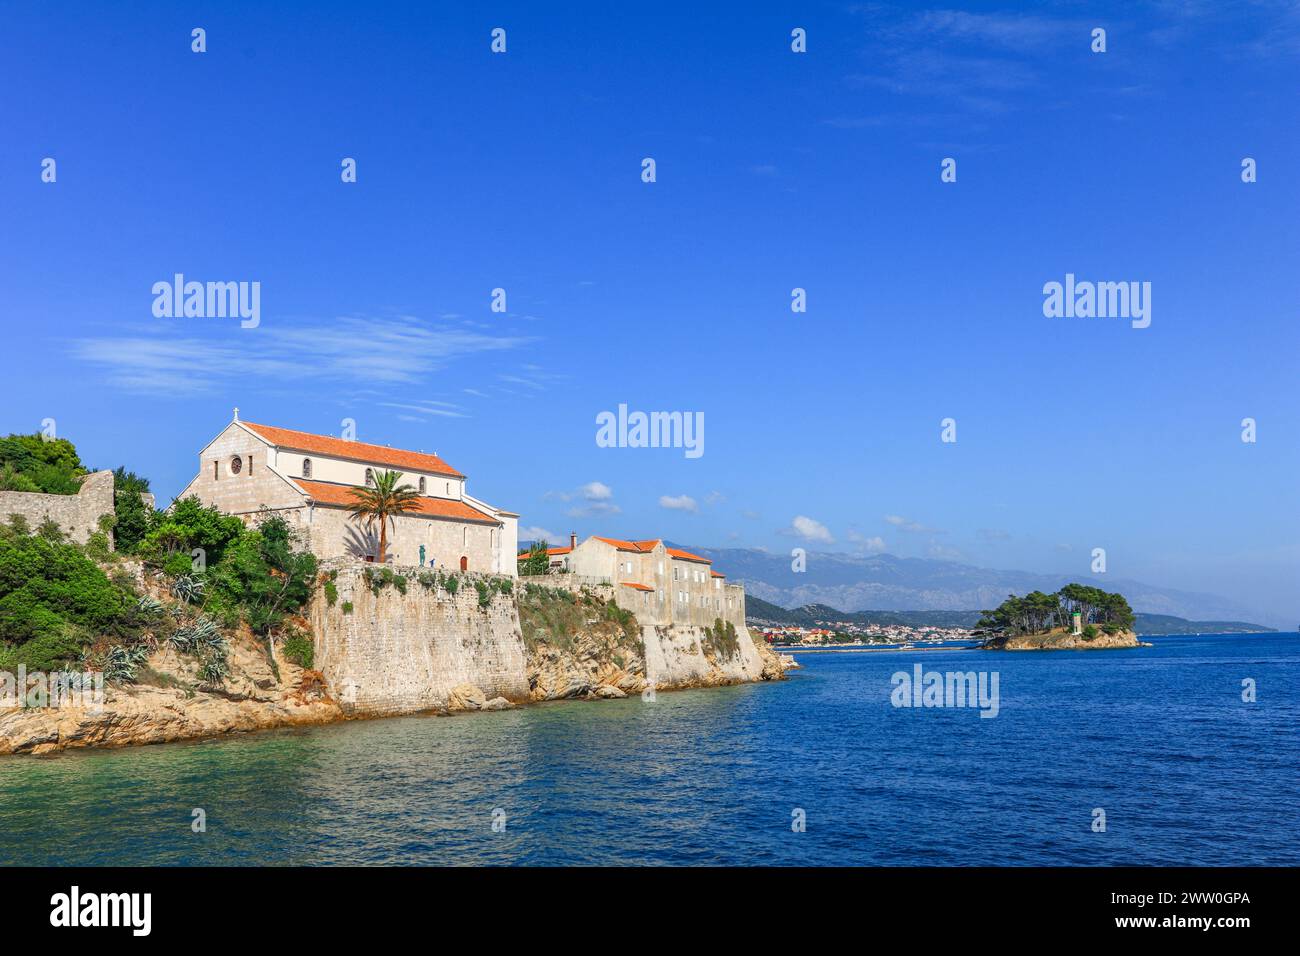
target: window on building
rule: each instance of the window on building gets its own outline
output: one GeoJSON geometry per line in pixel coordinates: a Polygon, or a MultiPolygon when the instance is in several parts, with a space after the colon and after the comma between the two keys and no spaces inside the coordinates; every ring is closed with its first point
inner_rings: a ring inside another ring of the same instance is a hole
{"type": "Polygon", "coordinates": [[[312,463],[310,458],[304,458],[302,462],[302,477],[306,478],[310,478],[312,474],[312,463]]]}
{"type": "Polygon", "coordinates": [[[242,469],[242,459],[238,456],[233,456],[230,463],[230,469],[232,474],[239,474],[242,469]]]}
{"type": "Polygon", "coordinates": [[[253,457],[251,454],[247,457],[248,475],[251,477],[253,473],[253,457]]]}
{"type": "Polygon", "coordinates": [[[372,469],[366,467],[365,472],[365,485],[368,487],[374,487],[374,475],[372,469]]]}
{"type": "Polygon", "coordinates": [[[214,460],[213,465],[214,465],[213,480],[219,480],[219,461],[214,460]]]}
{"type": "Polygon", "coordinates": [[[445,484],[445,488],[447,496],[450,496],[450,483],[448,482],[446,483],[445,484]]]}
{"type": "Polygon", "coordinates": [[[418,491],[421,496],[426,494],[426,477],[420,477],[418,481],[418,491]]]}

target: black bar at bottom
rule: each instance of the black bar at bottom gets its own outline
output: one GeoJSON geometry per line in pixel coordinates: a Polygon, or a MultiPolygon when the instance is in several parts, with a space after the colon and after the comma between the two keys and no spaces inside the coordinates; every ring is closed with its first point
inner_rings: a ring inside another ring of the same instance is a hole
{"type": "Polygon", "coordinates": [[[1108,869],[1001,868],[939,869],[456,869],[268,868],[262,869],[16,868],[0,871],[11,933],[119,939],[130,944],[257,934],[259,943],[278,938],[309,944],[323,930],[331,943],[373,941],[376,928],[427,930],[448,919],[447,926],[496,927],[499,944],[514,934],[570,922],[584,937],[603,924],[626,943],[625,933],[661,939],[674,912],[692,922],[702,919],[730,940],[768,941],[770,932],[811,928],[853,932],[871,938],[973,939],[1012,940],[1050,930],[1072,940],[1075,936],[1200,937],[1224,942],[1258,929],[1281,931],[1290,920],[1282,912],[1295,871],[1269,868],[1193,869],[1114,868],[1108,869]]]}

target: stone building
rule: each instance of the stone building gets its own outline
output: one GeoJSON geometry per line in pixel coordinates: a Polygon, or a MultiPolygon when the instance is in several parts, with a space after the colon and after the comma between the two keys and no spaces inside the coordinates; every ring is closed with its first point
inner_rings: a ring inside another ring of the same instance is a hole
{"type": "MultiPolygon", "coordinates": [[[[689,624],[711,626],[718,617],[743,629],[745,620],[744,585],[727,583],[725,575],[713,569],[710,559],[667,545],[660,539],[634,541],[595,536],[578,543],[575,535],[571,535],[569,545],[548,549],[552,573],[602,581],[612,584],[616,601],[620,606],[634,612],[643,625],[689,624]]],[[[517,556],[520,561],[528,556],[526,552],[517,556]]]]}
{"type": "Polygon", "coordinates": [[[393,518],[388,530],[386,559],[394,563],[516,575],[517,514],[493,507],[467,493],[465,476],[436,455],[241,421],[236,408],[233,420],[200,452],[198,473],[178,497],[197,496],[203,503],[250,521],[263,511],[282,514],[301,535],[304,545],[321,558],[347,556],[372,561],[378,550],[378,531],[351,517],[352,488],[372,484],[375,473],[393,469],[420,494],[417,510],[393,518]]]}

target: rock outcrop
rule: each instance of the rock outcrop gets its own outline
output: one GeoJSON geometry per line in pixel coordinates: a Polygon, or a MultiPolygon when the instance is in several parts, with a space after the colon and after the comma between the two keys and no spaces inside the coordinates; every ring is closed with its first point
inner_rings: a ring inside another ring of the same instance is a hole
{"type": "Polygon", "coordinates": [[[197,677],[195,663],[167,648],[154,653],[147,663],[149,681],[120,687],[106,686],[102,707],[76,706],[0,709],[0,754],[28,753],[40,754],[71,748],[92,746],[111,747],[168,742],[280,727],[330,723],[344,717],[337,703],[327,695],[319,676],[276,656],[280,677],[276,677],[261,647],[246,632],[230,640],[231,675],[220,688],[203,684],[197,677]]]}
{"type": "Polygon", "coordinates": [[[1148,643],[1139,642],[1135,633],[1131,631],[1123,631],[1110,635],[1100,631],[1092,638],[1076,635],[1065,629],[1055,629],[1046,633],[1027,635],[999,635],[982,644],[983,649],[998,650],[1088,650],[1132,648],[1152,646],[1148,643]]]}
{"type": "Polygon", "coordinates": [[[693,625],[640,626],[633,615],[596,597],[563,591],[534,589],[520,598],[520,618],[527,658],[530,698],[535,701],[569,699],[616,699],[653,689],[668,690],[782,679],[787,668],[781,658],[763,643],[754,641],[745,628],[705,628],[693,625]]]}

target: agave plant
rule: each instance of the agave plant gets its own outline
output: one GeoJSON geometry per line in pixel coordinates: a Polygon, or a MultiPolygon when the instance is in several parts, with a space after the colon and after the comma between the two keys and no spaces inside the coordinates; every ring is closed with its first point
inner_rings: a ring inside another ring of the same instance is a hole
{"type": "Polygon", "coordinates": [[[203,598],[205,589],[203,580],[191,575],[181,575],[172,582],[170,589],[173,596],[187,603],[195,603],[203,598]]]}
{"type": "Polygon", "coordinates": [[[224,651],[226,643],[216,622],[206,615],[202,615],[189,624],[177,628],[168,638],[170,645],[182,653],[198,653],[206,649],[220,648],[224,651]]]}
{"type": "Polygon", "coordinates": [[[143,615],[150,616],[163,612],[163,605],[155,599],[147,595],[140,598],[137,603],[137,611],[143,615]]]}
{"type": "Polygon", "coordinates": [[[204,683],[220,685],[230,673],[229,663],[224,651],[214,650],[205,658],[198,671],[199,676],[204,683]]]}
{"type": "Polygon", "coordinates": [[[108,652],[104,661],[103,671],[105,680],[120,683],[134,683],[137,678],[138,667],[145,663],[149,655],[149,648],[145,644],[131,646],[115,645],[108,652]]]}

